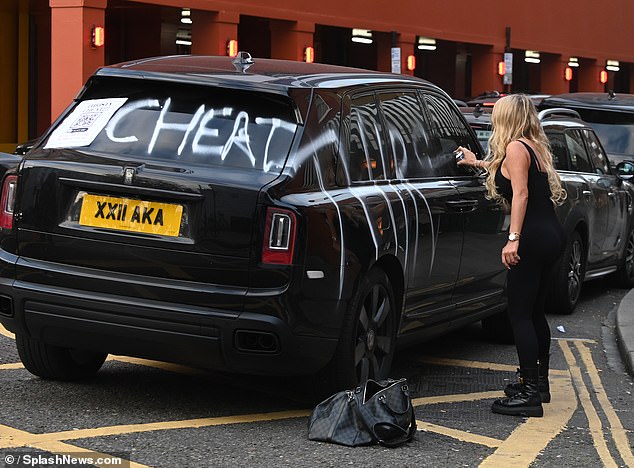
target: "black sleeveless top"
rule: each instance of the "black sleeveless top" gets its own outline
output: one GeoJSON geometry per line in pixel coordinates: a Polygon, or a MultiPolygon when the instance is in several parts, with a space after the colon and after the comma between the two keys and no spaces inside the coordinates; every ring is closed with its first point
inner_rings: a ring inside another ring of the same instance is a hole
{"type": "MultiPolygon", "coordinates": [[[[528,201],[522,229],[519,249],[520,257],[524,253],[540,255],[557,256],[563,248],[565,240],[565,233],[556,214],[553,203],[550,198],[551,194],[547,173],[541,171],[539,161],[532,148],[523,141],[517,140],[525,146],[528,151],[531,160],[528,173],[528,201]]],[[[501,164],[495,175],[495,182],[499,193],[511,204],[513,194],[511,182],[501,173],[501,164]]]]}

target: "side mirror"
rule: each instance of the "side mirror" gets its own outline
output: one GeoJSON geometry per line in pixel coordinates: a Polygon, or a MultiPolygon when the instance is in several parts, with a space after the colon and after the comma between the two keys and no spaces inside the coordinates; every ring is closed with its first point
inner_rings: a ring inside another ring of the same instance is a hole
{"type": "Polygon", "coordinates": [[[631,181],[634,177],[634,162],[626,161],[619,163],[616,167],[616,174],[618,178],[624,181],[631,181]]]}

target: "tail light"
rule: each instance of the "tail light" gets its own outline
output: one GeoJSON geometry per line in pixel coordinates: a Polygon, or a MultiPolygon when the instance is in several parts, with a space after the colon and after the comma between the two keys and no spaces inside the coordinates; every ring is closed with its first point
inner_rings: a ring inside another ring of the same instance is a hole
{"type": "Polygon", "coordinates": [[[262,253],[262,263],[292,265],[296,228],[296,219],[295,215],[292,211],[278,208],[269,207],[266,214],[265,229],[262,253]]]}
{"type": "Polygon", "coordinates": [[[13,225],[14,208],[15,202],[15,197],[17,186],[17,176],[11,175],[6,177],[3,184],[0,202],[0,228],[8,229],[12,229],[13,225]]]}

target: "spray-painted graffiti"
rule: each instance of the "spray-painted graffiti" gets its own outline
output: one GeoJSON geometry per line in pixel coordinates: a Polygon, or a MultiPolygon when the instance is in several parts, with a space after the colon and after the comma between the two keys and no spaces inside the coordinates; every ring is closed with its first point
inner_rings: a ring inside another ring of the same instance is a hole
{"type": "Polygon", "coordinates": [[[223,165],[255,168],[266,172],[283,167],[291,142],[297,127],[295,123],[274,117],[263,117],[250,112],[229,107],[215,108],[204,105],[200,106],[192,113],[175,106],[171,97],[162,102],[157,99],[144,99],[125,102],[125,99],[106,99],[83,101],[66,119],[74,122],[86,113],[85,107],[92,102],[100,104],[100,108],[111,109],[110,114],[91,119],[95,128],[91,128],[91,138],[67,137],[63,139],[57,138],[58,143],[46,147],[66,147],[89,146],[98,149],[119,153],[124,149],[127,153],[144,154],[158,158],[174,158],[223,165]]]}

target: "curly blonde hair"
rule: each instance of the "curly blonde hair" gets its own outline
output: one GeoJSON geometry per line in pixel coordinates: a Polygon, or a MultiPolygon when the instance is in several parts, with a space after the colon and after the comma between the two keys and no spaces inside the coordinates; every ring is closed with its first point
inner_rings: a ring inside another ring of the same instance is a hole
{"type": "Polygon", "coordinates": [[[554,204],[561,205],[566,198],[567,194],[553,165],[553,159],[549,142],[540,124],[535,106],[528,96],[521,94],[513,94],[500,98],[494,106],[491,117],[493,130],[489,140],[487,154],[485,160],[489,161],[486,183],[489,198],[505,205],[505,199],[499,194],[495,181],[495,173],[499,170],[506,155],[506,148],[510,142],[523,138],[531,141],[541,156],[542,169],[547,172],[551,195],[550,198],[554,204]]]}

